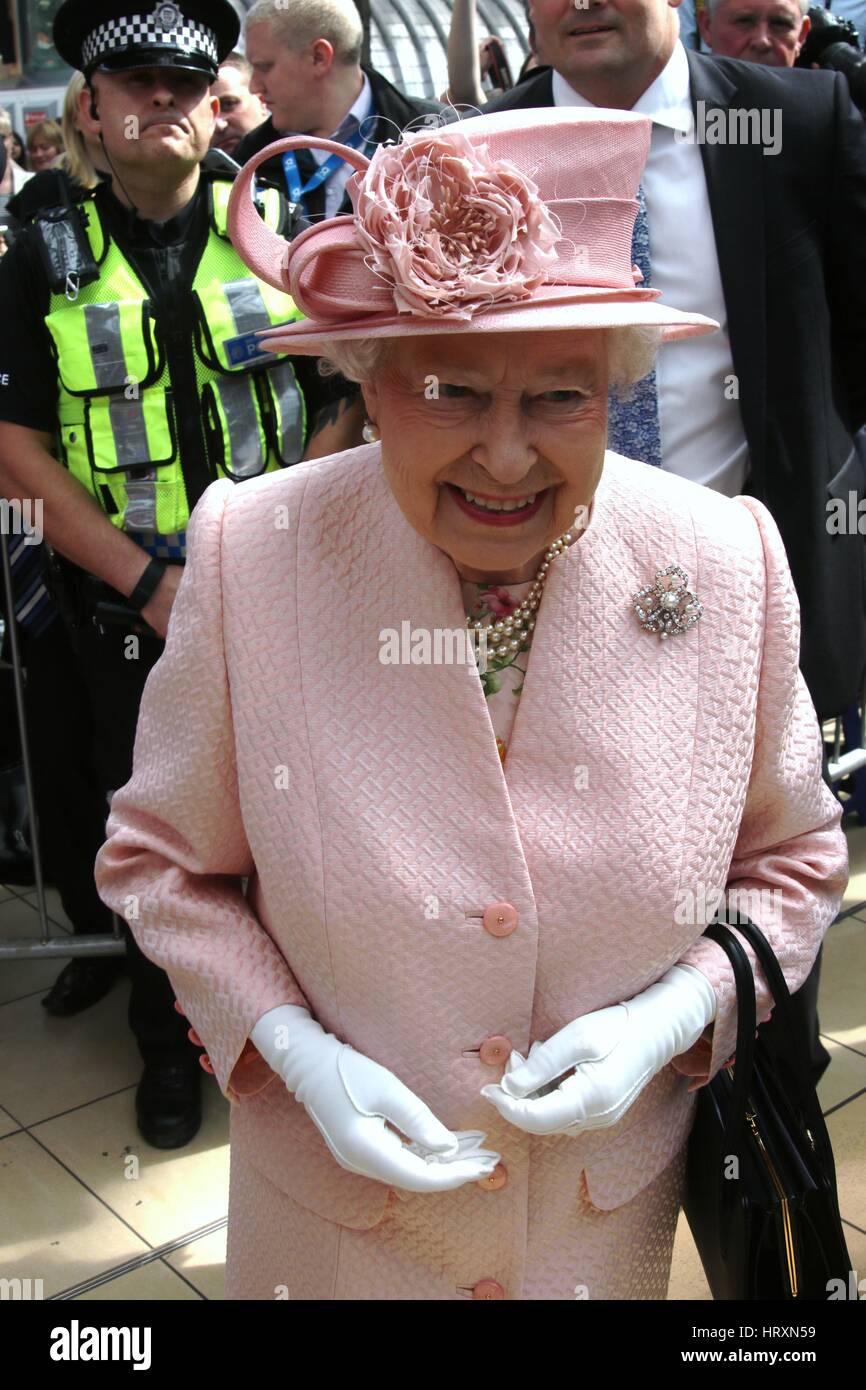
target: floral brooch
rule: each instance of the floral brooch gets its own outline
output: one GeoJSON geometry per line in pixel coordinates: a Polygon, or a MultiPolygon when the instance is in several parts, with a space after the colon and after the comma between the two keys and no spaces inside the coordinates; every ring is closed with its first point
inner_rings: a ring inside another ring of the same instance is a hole
{"type": "Polygon", "coordinates": [[[653,584],[642,587],[633,597],[633,605],[642,627],[649,632],[657,633],[661,640],[683,633],[697,623],[704,609],[696,595],[688,586],[688,575],[678,564],[671,564],[657,572],[653,584]]]}

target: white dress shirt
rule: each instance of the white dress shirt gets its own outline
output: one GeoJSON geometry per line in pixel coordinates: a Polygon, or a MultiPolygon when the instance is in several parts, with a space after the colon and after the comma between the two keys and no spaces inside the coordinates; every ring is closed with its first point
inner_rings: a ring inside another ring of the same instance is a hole
{"type": "MultiPolygon", "coordinates": [[[[329,178],[325,185],[325,198],[324,217],[329,218],[335,216],[343,199],[346,184],[354,171],[353,166],[344,161],[329,178]]],[[[348,119],[353,115],[362,125],[362,133],[369,136],[369,120],[367,125],[362,124],[375,114],[372,89],[368,75],[364,72],[364,84],[356,100],[343,118],[335,133],[329,139],[340,140],[340,132],[348,119]]],[[[331,156],[328,151],[314,148],[310,151],[319,166],[331,156]]],[[[364,146],[360,152],[365,153],[364,146]]],[[[369,157],[369,146],[366,151],[369,157]]]]}
{"type": "MultiPolygon", "coordinates": [[[[645,193],[650,244],[652,285],[661,291],[662,302],[680,310],[701,313],[718,321],[722,328],[704,336],[663,345],[656,363],[663,469],[709,486],[729,496],[739,495],[749,468],[748,450],[736,391],[725,305],[705,177],[699,144],[676,141],[674,131],[690,131],[692,124],[688,62],[683,44],[678,41],[664,70],[636,102],[632,110],[653,119],[650,151],[641,181],[645,193]]],[[[554,105],[592,106],[555,71],[551,74],[554,105]]]]}

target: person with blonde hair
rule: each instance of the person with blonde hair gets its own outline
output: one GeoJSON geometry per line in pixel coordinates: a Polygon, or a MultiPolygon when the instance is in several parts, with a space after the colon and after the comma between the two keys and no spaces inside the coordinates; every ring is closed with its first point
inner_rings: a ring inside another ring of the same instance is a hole
{"type": "Polygon", "coordinates": [[[100,144],[81,127],[79,105],[80,95],[86,85],[84,74],[76,73],[68,85],[65,95],[60,129],[65,148],[52,166],[31,177],[26,186],[11,199],[8,206],[11,215],[21,227],[42,210],[75,201],[99,185],[102,176],[100,170],[107,176],[108,170],[103,168],[105,160],[100,144]]]}
{"type": "MultiPolygon", "coordinates": [[[[370,155],[379,144],[397,138],[403,129],[416,125],[440,124],[441,104],[402,94],[378,72],[361,64],[362,25],[354,0],[293,0],[289,8],[279,0],[257,0],[247,15],[245,27],[246,55],[252,66],[251,94],[259,95],[271,114],[263,124],[243,138],[232,154],[241,165],[285,134],[304,134],[327,138],[370,155]]],[[[302,206],[305,216],[312,221],[352,211],[345,186],[352,171],[349,163],[333,151],[300,149],[263,162],[259,174],[287,190],[291,201],[302,206]]]]}
{"type": "Polygon", "coordinates": [[[95,188],[100,181],[99,166],[105,161],[100,159],[101,149],[98,141],[82,130],[79,111],[79,98],[86,85],[84,75],[79,72],[74,75],[67,87],[61,121],[62,132],[65,148],[55,167],[63,169],[75,183],[86,189],[95,188]]]}
{"type": "Polygon", "coordinates": [[[63,133],[61,127],[56,121],[48,120],[33,125],[28,132],[27,143],[28,156],[32,171],[37,174],[51,168],[64,150],[63,133]]]}

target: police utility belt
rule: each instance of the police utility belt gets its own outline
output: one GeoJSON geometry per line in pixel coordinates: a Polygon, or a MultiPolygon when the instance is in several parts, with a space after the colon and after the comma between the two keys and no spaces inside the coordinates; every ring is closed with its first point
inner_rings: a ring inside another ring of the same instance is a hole
{"type": "Polygon", "coordinates": [[[47,559],[44,576],[45,584],[68,626],[77,631],[86,626],[95,625],[104,636],[110,629],[121,629],[125,632],[158,637],[140,612],[151,601],[169,564],[184,565],[182,560],[151,559],[131,594],[124,596],[97,576],[91,574],[47,546],[47,559]]]}

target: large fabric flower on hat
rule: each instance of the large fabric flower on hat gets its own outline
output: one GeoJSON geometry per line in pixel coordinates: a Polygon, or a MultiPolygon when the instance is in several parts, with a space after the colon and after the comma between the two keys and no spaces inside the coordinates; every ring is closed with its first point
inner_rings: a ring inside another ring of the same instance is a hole
{"type": "Polygon", "coordinates": [[[419,315],[471,317],[474,310],[501,301],[525,298],[546,278],[547,270],[557,259],[554,247],[562,232],[539,195],[537,184],[508,161],[491,159],[486,145],[475,145],[458,131],[390,146],[378,146],[363,176],[356,206],[356,236],[368,254],[367,264],[392,287],[397,311],[419,315]]]}

